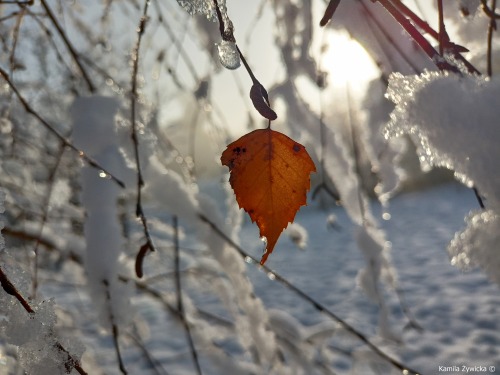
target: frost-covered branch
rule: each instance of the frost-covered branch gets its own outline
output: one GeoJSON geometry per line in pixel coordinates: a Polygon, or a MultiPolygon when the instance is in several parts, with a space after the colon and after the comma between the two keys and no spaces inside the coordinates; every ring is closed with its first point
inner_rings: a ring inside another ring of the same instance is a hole
{"type": "Polygon", "coordinates": [[[142,267],[143,259],[149,251],[156,251],[155,246],[150,232],[146,215],[145,215],[142,203],[142,189],[144,185],[143,173],[141,167],[139,149],[139,143],[136,118],[136,106],[138,97],[137,86],[141,41],[146,27],[147,17],[150,1],[145,0],[143,8],[143,12],[137,30],[137,40],[132,55],[131,98],[131,137],[133,145],[137,176],[136,197],[136,215],[141,221],[146,239],[146,241],[141,247],[136,259],[136,273],[138,277],[142,277],[142,267]]]}
{"type": "Polygon", "coordinates": [[[79,54],[76,50],[71,42],[51,9],[48,4],[46,0],[41,0],[42,7],[46,10],[47,15],[58,32],[76,64],[81,73],[84,80],[90,93],[94,93],[96,90],[95,86],[86,70],[81,61],[79,54]]]}
{"type": "Polygon", "coordinates": [[[88,155],[82,150],[78,148],[68,139],[58,131],[45,119],[35,110],[31,106],[23,96],[14,84],[5,70],[0,67],[0,74],[14,93],[26,111],[37,119],[47,130],[58,138],[64,145],[77,153],[79,157],[89,164],[92,167],[103,172],[121,187],[124,188],[125,184],[113,174],[88,155]]]}
{"type": "MultiPolygon", "coordinates": [[[[375,353],[398,369],[402,371],[406,374],[413,374],[418,375],[420,372],[415,371],[389,355],[383,351],[369,340],[368,337],[363,334],[325,306],[316,300],[275,271],[264,265],[260,265],[259,268],[274,280],[282,284],[301,298],[311,304],[317,310],[328,316],[340,324],[343,328],[370,348],[375,353]]],[[[210,226],[212,230],[243,257],[247,263],[259,265],[261,261],[250,255],[240,246],[225,234],[219,227],[203,214],[199,214],[198,218],[210,226]]]]}
{"type": "Polygon", "coordinates": [[[186,332],[186,336],[188,341],[194,366],[197,374],[201,375],[202,371],[199,362],[198,355],[193,339],[187,318],[182,295],[182,290],[180,270],[180,258],[179,237],[179,233],[178,218],[174,215],[173,219],[174,239],[174,258],[175,280],[175,285],[177,297],[177,309],[179,313],[179,316],[186,332]]]}

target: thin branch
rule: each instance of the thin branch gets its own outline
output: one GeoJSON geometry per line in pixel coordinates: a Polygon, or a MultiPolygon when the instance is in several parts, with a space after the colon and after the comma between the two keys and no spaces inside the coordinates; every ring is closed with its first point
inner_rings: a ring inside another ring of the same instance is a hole
{"type": "MultiPolygon", "coordinates": [[[[492,68],[492,59],[493,45],[492,47],[493,33],[497,30],[496,21],[496,20],[494,16],[489,16],[490,18],[487,37],[487,74],[490,78],[491,77],[493,73],[492,68]]],[[[496,0],[491,0],[492,2],[491,8],[493,12],[494,13],[496,9],[496,0]]]]}
{"type": "Polygon", "coordinates": [[[34,270],[32,284],[32,299],[36,298],[36,295],[38,287],[38,269],[39,247],[41,243],[41,237],[46,223],[48,219],[49,205],[52,194],[54,183],[55,176],[58,169],[64,153],[65,149],[64,144],[61,144],[58,153],[56,157],[56,161],[47,179],[48,189],[46,193],[44,201],[42,203],[42,215],[40,227],[35,243],[34,250],[34,270]]]}
{"type": "Polygon", "coordinates": [[[439,42],[439,53],[443,56],[444,56],[445,44],[447,38],[446,37],[446,33],[444,19],[444,15],[443,4],[442,0],[437,0],[438,4],[438,8],[439,28],[438,40],[439,42]]]}
{"type": "Polygon", "coordinates": [[[487,0],[481,0],[482,8],[484,12],[489,18],[500,19],[500,14],[496,13],[495,8],[496,7],[489,8],[487,4],[487,0]]]}
{"type": "Polygon", "coordinates": [[[46,12],[49,18],[58,32],[67,48],[74,60],[80,71],[90,93],[94,93],[96,90],[94,85],[80,59],[79,53],[75,49],[65,32],[62,28],[54,14],[49,6],[45,0],[40,0],[42,5],[46,12]]]}
{"type": "Polygon", "coordinates": [[[187,320],[182,297],[182,291],[180,273],[180,265],[179,242],[179,235],[178,220],[177,216],[173,216],[174,240],[174,255],[175,277],[175,283],[177,299],[177,309],[179,312],[179,316],[182,323],[186,332],[186,335],[190,349],[195,369],[198,375],[202,375],[202,373],[198,358],[198,356],[191,333],[189,325],[187,320]]]}
{"type": "Polygon", "coordinates": [[[453,72],[460,73],[459,69],[446,62],[442,57],[427,40],[403,14],[394,6],[390,0],[373,0],[380,3],[396,20],[434,63],[439,69],[453,72]]]}
{"type": "Polygon", "coordinates": [[[0,0],[0,4],[15,4],[21,6],[26,6],[26,5],[30,6],[34,4],[34,0],[0,0]]]}
{"type": "Polygon", "coordinates": [[[17,97],[26,111],[33,116],[54,135],[67,147],[78,153],[79,156],[92,167],[102,171],[107,175],[121,187],[124,188],[125,184],[105,168],[100,165],[99,163],[89,156],[82,150],[78,148],[74,145],[37,112],[32,108],[21,94],[10,78],[6,71],[0,67],[0,74],[17,97]]]}
{"type": "Polygon", "coordinates": [[[270,127],[271,121],[277,119],[277,116],[270,106],[270,103],[267,91],[254,74],[241,51],[236,43],[231,25],[226,26],[218,4],[217,0],[213,0],[219,24],[219,31],[223,40],[235,43],[235,47],[244,66],[251,79],[253,84],[250,91],[250,97],[256,110],[265,118],[269,120],[268,127],[270,127]]]}
{"type": "Polygon", "coordinates": [[[157,359],[151,354],[140,336],[137,331],[138,331],[136,325],[133,326],[135,332],[133,334],[129,333],[128,335],[135,343],[139,348],[155,373],[158,375],[169,375],[168,373],[157,359]]]}
{"type": "Polygon", "coordinates": [[[137,188],[136,215],[141,221],[146,239],[146,243],[141,248],[136,259],[136,273],[138,277],[142,277],[142,263],[144,258],[148,251],[155,251],[156,249],[154,245],[142,204],[142,190],[144,183],[140,161],[139,148],[139,144],[136,119],[136,104],[138,95],[137,90],[137,79],[139,66],[140,48],[143,34],[145,30],[147,18],[147,14],[150,2],[149,0],[145,0],[142,14],[137,31],[137,41],[131,57],[133,63],[131,85],[131,137],[133,145],[136,165],[137,169],[137,188]]]}
{"type": "MultiPolygon", "coordinates": [[[[29,314],[36,314],[35,310],[31,306],[27,300],[25,299],[5,273],[4,273],[0,264],[0,283],[4,291],[8,294],[14,296],[23,307],[29,314]]],[[[57,341],[56,341],[54,345],[56,349],[66,354],[67,357],[64,364],[69,373],[73,367],[80,375],[89,375],[81,366],[80,362],[75,358],[57,341]]]]}
{"type": "Polygon", "coordinates": [[[19,33],[24,16],[26,12],[26,8],[22,7],[18,17],[15,24],[14,28],[12,32],[12,38],[13,42],[10,55],[9,60],[10,69],[11,73],[16,69],[16,64],[15,53],[19,38],[19,33]]]}
{"type": "MultiPolygon", "coordinates": [[[[420,373],[406,366],[383,351],[374,344],[362,333],[334,313],[325,306],[300,289],[285,278],[265,265],[261,265],[260,269],[270,275],[277,281],[282,284],[301,298],[311,304],[314,308],[330,317],[337,322],[348,332],[365,344],[375,353],[401,371],[405,374],[420,374],[420,373]]],[[[258,259],[250,255],[228,236],[213,222],[203,214],[198,214],[198,218],[203,222],[210,226],[213,231],[223,239],[247,261],[256,265],[261,264],[258,259]]]]}
{"type": "MultiPolygon", "coordinates": [[[[364,2],[360,2],[360,3],[367,15],[372,24],[378,29],[385,39],[396,51],[416,74],[419,74],[421,71],[413,62],[411,57],[407,55],[405,51],[401,47],[378,19],[371,10],[364,2]]],[[[388,52],[384,51],[385,49],[384,42],[380,42],[376,36],[376,38],[380,47],[390,61],[390,57],[388,52]]],[[[370,22],[368,25],[371,26],[370,22]]]]}
{"type": "Polygon", "coordinates": [[[120,371],[125,375],[129,374],[128,373],[124,365],[120,351],[119,342],[119,330],[117,325],[115,319],[112,309],[111,294],[110,295],[109,283],[107,280],[103,280],[102,282],[104,286],[107,305],[108,315],[109,321],[112,328],[112,336],[118,363],[120,371]]]}
{"type": "Polygon", "coordinates": [[[327,7],[321,20],[320,21],[320,26],[323,27],[331,20],[337,8],[340,3],[340,0],[330,0],[330,1],[327,7]]]}
{"type": "MultiPolygon", "coordinates": [[[[432,37],[437,41],[439,41],[439,33],[429,26],[429,24],[423,20],[410,9],[401,1],[396,1],[394,5],[401,13],[409,18],[414,24],[432,37]]],[[[461,52],[467,52],[468,50],[462,46],[455,44],[448,40],[446,45],[445,50],[452,53],[453,56],[464,64],[470,74],[480,74],[480,71],[474,66],[465,58],[461,54],[461,52]]]]}
{"type": "MultiPolygon", "coordinates": [[[[358,202],[361,218],[364,226],[366,222],[366,218],[361,178],[360,157],[359,147],[358,147],[356,131],[354,121],[354,112],[352,107],[351,98],[350,87],[348,83],[346,84],[347,114],[348,118],[347,123],[348,128],[349,126],[350,134],[352,151],[352,155],[354,163],[354,172],[357,184],[357,192],[358,202]]],[[[373,285],[376,285],[375,281],[373,285]]]]}

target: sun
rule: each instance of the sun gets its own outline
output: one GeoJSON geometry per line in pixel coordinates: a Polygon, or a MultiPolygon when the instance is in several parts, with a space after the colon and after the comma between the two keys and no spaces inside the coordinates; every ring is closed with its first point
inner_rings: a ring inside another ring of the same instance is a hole
{"type": "Polygon", "coordinates": [[[335,31],[325,35],[325,41],[323,51],[321,55],[321,66],[324,71],[328,73],[328,83],[336,87],[341,87],[348,84],[353,91],[364,90],[369,81],[380,76],[380,72],[378,68],[366,51],[359,43],[350,37],[347,33],[335,31]]]}

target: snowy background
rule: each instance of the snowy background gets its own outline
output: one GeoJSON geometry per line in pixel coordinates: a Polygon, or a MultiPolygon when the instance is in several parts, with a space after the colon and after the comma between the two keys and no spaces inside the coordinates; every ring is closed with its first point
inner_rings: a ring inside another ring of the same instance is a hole
{"type": "Polygon", "coordinates": [[[500,373],[499,219],[498,126],[500,99],[498,39],[492,18],[497,17],[496,1],[341,1],[329,25],[319,28],[328,1],[216,1],[203,0],[154,2],[124,1],[61,2],[44,0],[31,4],[21,1],[0,2],[0,32],[3,51],[0,61],[0,178],[2,218],[0,270],[0,375],[37,374],[377,374],[500,373]],[[257,265],[264,247],[255,224],[238,208],[219,155],[227,144],[248,131],[268,125],[259,113],[266,105],[252,103],[248,94],[256,78],[265,88],[278,118],[271,126],[304,144],[317,164],[307,204],[283,234],[264,268],[257,265]],[[397,15],[411,19],[416,28],[403,31],[397,15]],[[250,73],[242,64],[236,43],[251,67],[250,73]]]}

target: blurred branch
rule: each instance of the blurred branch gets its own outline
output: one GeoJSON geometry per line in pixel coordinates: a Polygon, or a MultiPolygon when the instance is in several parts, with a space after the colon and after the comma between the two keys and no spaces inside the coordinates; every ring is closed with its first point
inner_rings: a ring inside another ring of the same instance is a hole
{"type": "Polygon", "coordinates": [[[15,53],[19,37],[19,32],[24,16],[26,12],[26,8],[22,7],[18,15],[14,28],[12,32],[12,38],[13,42],[10,55],[9,57],[9,61],[10,71],[13,72],[16,68],[17,62],[16,64],[15,53]]]}
{"type": "Polygon", "coordinates": [[[320,21],[320,26],[323,27],[330,21],[334,14],[337,8],[340,3],[340,0],[330,0],[330,1],[327,7],[321,20],[320,21]]]}
{"type": "Polygon", "coordinates": [[[177,299],[177,310],[178,310],[180,319],[185,330],[193,361],[197,374],[200,375],[202,374],[201,368],[199,363],[198,356],[194,343],[190,330],[189,324],[187,320],[183,302],[182,293],[180,271],[179,273],[180,267],[179,240],[179,235],[178,220],[177,216],[173,216],[174,242],[174,257],[175,279],[175,283],[177,299]]]}
{"type": "MultiPolygon", "coordinates": [[[[418,375],[420,373],[406,366],[383,351],[369,340],[368,337],[353,327],[322,304],[293,284],[285,278],[268,267],[261,264],[259,268],[271,276],[277,281],[282,284],[301,298],[311,304],[317,310],[325,314],[337,322],[348,332],[365,344],[375,353],[401,371],[407,375],[411,374],[418,375]]],[[[247,261],[255,265],[259,265],[261,261],[250,255],[220,229],[217,225],[204,215],[200,213],[198,217],[201,221],[205,223],[243,257],[247,261]]]]}
{"type": "Polygon", "coordinates": [[[34,4],[34,0],[0,0],[0,4],[15,4],[21,6],[26,6],[26,5],[30,6],[34,4]]]}
{"type": "Polygon", "coordinates": [[[496,13],[496,8],[497,7],[493,6],[490,8],[487,3],[487,0],[481,0],[482,8],[485,14],[490,18],[496,19],[500,19],[500,14],[496,13]]]}
{"type": "Polygon", "coordinates": [[[278,115],[271,109],[267,91],[254,74],[237,44],[234,36],[231,21],[229,20],[229,25],[225,25],[225,23],[220,9],[217,0],[213,0],[219,24],[219,28],[220,34],[224,42],[225,41],[235,43],[235,47],[244,66],[251,79],[253,84],[250,91],[250,97],[256,110],[265,118],[269,120],[269,127],[272,120],[276,120],[278,115]]]}
{"type": "Polygon", "coordinates": [[[491,0],[492,4],[491,3],[491,8],[494,12],[487,15],[490,19],[488,30],[487,39],[487,74],[490,78],[491,77],[493,73],[492,68],[492,59],[493,45],[492,47],[493,34],[497,29],[496,20],[494,14],[496,13],[494,13],[496,9],[496,0],[491,0]]]}
{"type": "Polygon", "coordinates": [[[136,104],[138,96],[137,89],[137,80],[139,64],[141,40],[145,30],[147,18],[147,14],[150,2],[149,0],[145,0],[142,14],[137,31],[137,40],[131,57],[133,65],[131,81],[131,135],[134,151],[135,159],[137,170],[137,188],[136,215],[141,221],[146,239],[146,243],[142,245],[136,259],[136,265],[135,269],[138,277],[142,277],[143,273],[142,269],[142,265],[144,258],[148,252],[156,250],[150,233],[148,223],[142,205],[142,190],[144,183],[140,161],[139,148],[139,142],[137,134],[136,111],[136,104]]]}
{"type": "Polygon", "coordinates": [[[419,31],[415,27],[393,4],[390,0],[372,0],[380,3],[395,19],[428,56],[440,70],[450,71],[456,73],[460,73],[458,69],[447,62],[442,57],[419,31]]]}
{"type": "Polygon", "coordinates": [[[67,147],[78,153],[79,157],[89,164],[92,167],[102,171],[107,175],[121,187],[124,188],[125,184],[105,168],[100,165],[99,163],[89,156],[82,150],[78,148],[74,145],[37,112],[32,108],[21,94],[10,78],[6,71],[0,67],[0,74],[17,97],[26,111],[33,116],[50,132],[54,135],[67,147]]]}
{"type": "MultiPolygon", "coordinates": [[[[431,27],[428,23],[423,20],[410,9],[401,1],[395,1],[394,6],[398,8],[401,13],[407,17],[418,27],[437,41],[439,42],[440,34],[431,27]]],[[[452,54],[453,56],[464,64],[470,74],[480,74],[479,70],[472,65],[468,60],[461,55],[462,52],[466,52],[469,50],[462,46],[456,44],[452,42],[448,39],[445,46],[444,50],[447,52],[452,54]]]]}
{"type": "Polygon", "coordinates": [[[50,206],[50,201],[52,194],[55,178],[56,173],[59,167],[65,148],[64,144],[60,144],[58,153],[56,157],[56,161],[49,174],[47,182],[48,188],[44,200],[42,204],[42,215],[41,222],[38,234],[36,237],[34,249],[34,270],[32,284],[32,298],[34,299],[36,296],[38,285],[38,271],[39,245],[41,244],[40,240],[46,223],[48,219],[48,214],[50,206]]]}
{"type": "Polygon", "coordinates": [[[119,342],[119,330],[117,325],[115,321],[114,315],[112,309],[113,303],[112,305],[109,283],[106,279],[102,281],[105,289],[106,303],[108,312],[108,316],[112,330],[112,336],[119,367],[122,374],[127,375],[128,373],[124,365],[120,351],[119,342]]]}
{"type": "Polygon", "coordinates": [[[58,32],[67,48],[74,60],[80,71],[90,93],[94,93],[96,90],[94,85],[80,59],[79,53],[77,52],[59,23],[57,19],[49,6],[45,0],[40,0],[42,5],[46,12],[49,18],[58,32]]]}

